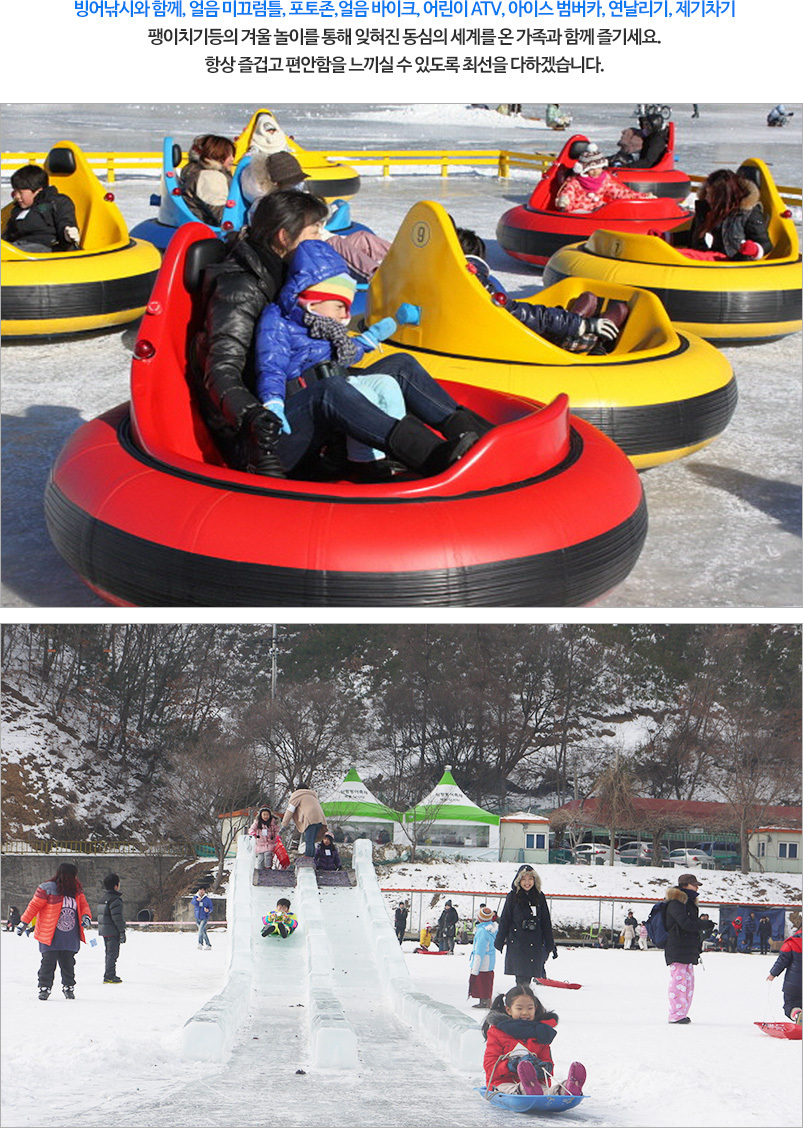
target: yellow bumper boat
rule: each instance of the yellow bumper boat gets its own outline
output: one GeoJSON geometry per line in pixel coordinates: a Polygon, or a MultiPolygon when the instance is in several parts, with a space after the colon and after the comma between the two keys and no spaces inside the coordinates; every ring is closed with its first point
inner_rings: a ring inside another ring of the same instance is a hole
{"type": "Polygon", "coordinates": [[[676,331],[656,297],[644,290],[581,279],[565,280],[525,300],[535,303],[566,306],[588,288],[608,301],[624,300],[631,311],[617,343],[608,355],[579,355],[568,352],[529,330],[504,308],[498,307],[468,266],[448,214],[438,203],[423,201],[411,208],[368,291],[366,324],[394,314],[404,301],[420,307],[420,323],[401,325],[381,350],[410,352],[436,377],[548,402],[563,392],[568,395],[572,411],[609,435],[640,469],[683,458],[711,442],[726,427],[736,405],[736,384],[730,364],[720,352],[695,335],[676,331]]]}
{"type": "MultiPolygon", "coordinates": [[[[354,168],[330,159],[320,152],[304,150],[291,136],[286,136],[288,148],[308,175],[303,187],[307,191],[329,200],[337,198],[349,199],[358,192],[360,185],[360,176],[354,168]]],[[[264,132],[266,122],[275,123],[277,130],[281,131],[272,112],[266,108],[260,108],[254,113],[243,131],[236,140],[235,164],[248,152],[256,133],[264,132]]]]}
{"type": "MultiPolygon", "coordinates": [[[[152,244],[130,238],[123,216],[109,193],[94,174],[77,144],[64,140],[51,149],[44,163],[51,185],[72,199],[81,236],[80,248],[67,252],[28,253],[2,240],[2,324],[0,330],[4,339],[58,337],[113,328],[132,322],[142,317],[162,259],[152,244]]],[[[12,205],[5,206],[1,222],[4,230],[12,205]]]]}
{"type": "Polygon", "coordinates": [[[673,230],[671,246],[661,237],[599,230],[581,242],[565,246],[552,255],[544,270],[544,281],[548,286],[569,277],[583,276],[596,288],[602,283],[649,289],[661,300],[674,324],[681,330],[724,344],[775,339],[801,330],[801,258],[796,228],[765,164],[759,159],[747,159],[737,172],[758,186],[772,244],[771,252],[760,261],[695,260],[685,255],[680,246],[688,226],[673,230]]]}

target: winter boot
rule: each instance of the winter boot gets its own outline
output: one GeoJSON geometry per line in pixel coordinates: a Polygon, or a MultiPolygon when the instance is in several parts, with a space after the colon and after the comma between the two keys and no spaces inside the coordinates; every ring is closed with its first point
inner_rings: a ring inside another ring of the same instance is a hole
{"type": "Polygon", "coordinates": [[[441,440],[420,420],[410,414],[398,421],[388,436],[386,447],[389,453],[408,468],[426,477],[441,473],[463,456],[478,439],[478,434],[474,431],[463,434],[454,440],[441,440]]]}
{"type": "Polygon", "coordinates": [[[48,1000],[51,990],[52,989],[45,987],[40,987],[39,989],[38,996],[39,1000],[48,1000]]]}
{"type": "Polygon", "coordinates": [[[122,983],[121,978],[115,976],[115,977],[104,979],[103,984],[117,984],[122,983]]]}
{"type": "Polygon", "coordinates": [[[569,304],[568,311],[576,314],[585,319],[587,319],[597,315],[601,302],[599,297],[592,292],[588,291],[582,293],[569,304]]]}
{"type": "Polygon", "coordinates": [[[581,1095],[586,1077],[586,1070],[582,1063],[577,1062],[573,1062],[570,1067],[567,1077],[563,1085],[567,1095],[581,1095]]]}
{"type": "Polygon", "coordinates": [[[438,429],[448,441],[459,439],[461,435],[472,432],[481,437],[493,429],[495,425],[481,416],[466,407],[460,406],[438,425],[438,429]]]}
{"type": "Polygon", "coordinates": [[[523,1094],[530,1096],[543,1095],[545,1090],[538,1079],[535,1067],[531,1061],[526,1059],[519,1060],[517,1068],[517,1074],[523,1094]]]}
{"type": "Polygon", "coordinates": [[[70,986],[64,986],[63,991],[65,998],[71,1000],[75,999],[74,987],[70,986]]]}
{"type": "Polygon", "coordinates": [[[286,924],[282,923],[278,927],[280,936],[284,939],[286,939],[288,935],[288,929],[286,924]]]}
{"type": "Polygon", "coordinates": [[[689,1024],[691,1021],[689,1017],[684,1017],[676,1021],[670,1021],[670,1023],[679,1024],[689,1024]]]}

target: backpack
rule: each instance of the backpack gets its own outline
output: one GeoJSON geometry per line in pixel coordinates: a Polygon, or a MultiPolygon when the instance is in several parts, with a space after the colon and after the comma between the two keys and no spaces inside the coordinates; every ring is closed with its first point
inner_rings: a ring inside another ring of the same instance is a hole
{"type": "Polygon", "coordinates": [[[644,923],[650,939],[656,947],[663,947],[666,943],[668,935],[666,924],[666,918],[667,902],[658,902],[653,906],[647,919],[644,923]]]}

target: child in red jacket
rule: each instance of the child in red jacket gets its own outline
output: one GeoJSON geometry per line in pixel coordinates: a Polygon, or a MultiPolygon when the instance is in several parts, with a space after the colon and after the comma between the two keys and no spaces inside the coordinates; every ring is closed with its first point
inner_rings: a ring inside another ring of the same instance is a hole
{"type": "Polygon", "coordinates": [[[586,1075],[585,1067],[577,1062],[572,1063],[566,1080],[550,1090],[553,1067],[550,1045],[556,1034],[557,1014],[546,1010],[528,986],[523,984],[510,989],[504,996],[497,996],[482,1027],[486,1042],[484,1065],[487,1089],[509,1094],[541,1095],[546,1093],[576,1095],[581,1094],[586,1075]]]}

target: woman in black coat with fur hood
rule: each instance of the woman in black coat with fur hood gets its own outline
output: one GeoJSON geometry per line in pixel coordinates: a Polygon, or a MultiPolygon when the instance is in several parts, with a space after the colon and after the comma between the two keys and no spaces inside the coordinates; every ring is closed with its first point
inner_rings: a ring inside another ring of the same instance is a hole
{"type": "Polygon", "coordinates": [[[669,887],[666,891],[666,916],[667,940],[665,946],[665,962],[670,968],[669,995],[669,1014],[668,1019],[670,1023],[687,1024],[691,1022],[688,1015],[694,992],[694,965],[699,961],[701,949],[700,928],[701,924],[697,903],[697,895],[700,884],[694,875],[689,873],[680,875],[677,887],[669,887]]]}
{"type": "Polygon", "coordinates": [[[545,961],[550,953],[557,957],[548,905],[542,890],[540,877],[531,865],[523,864],[517,871],[500,915],[495,947],[500,951],[507,946],[504,971],[506,975],[514,975],[518,984],[529,984],[532,977],[545,977],[545,961]]]}

